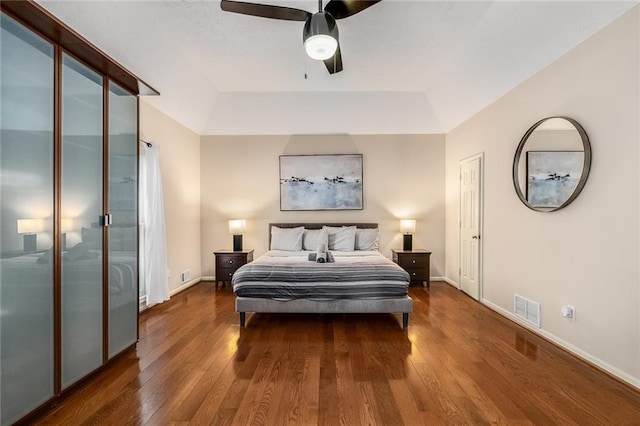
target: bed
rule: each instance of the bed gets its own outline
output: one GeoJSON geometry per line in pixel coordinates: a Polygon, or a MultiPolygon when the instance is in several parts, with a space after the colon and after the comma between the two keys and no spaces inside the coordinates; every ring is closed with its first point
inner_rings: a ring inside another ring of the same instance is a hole
{"type": "Polygon", "coordinates": [[[234,274],[231,282],[236,298],[236,310],[239,314],[241,328],[245,327],[246,313],[328,313],[332,314],[353,313],[393,313],[402,314],[402,327],[407,328],[409,315],[412,311],[412,299],[408,296],[409,274],[378,251],[378,225],[369,223],[348,223],[330,224],[308,223],[269,223],[269,251],[252,262],[242,266],[234,274]],[[315,254],[317,243],[324,238],[335,261],[331,263],[319,263],[309,260],[309,254],[315,254]],[[302,238],[298,234],[302,228],[302,238]],[[355,242],[350,236],[355,235],[355,242]]]}

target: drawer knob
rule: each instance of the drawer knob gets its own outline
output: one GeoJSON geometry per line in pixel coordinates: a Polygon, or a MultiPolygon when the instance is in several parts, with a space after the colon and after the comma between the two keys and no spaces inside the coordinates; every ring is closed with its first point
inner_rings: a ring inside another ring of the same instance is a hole
{"type": "Polygon", "coordinates": [[[233,264],[233,260],[229,260],[229,264],[233,264]]]}
{"type": "Polygon", "coordinates": [[[412,263],[414,264],[417,262],[414,260],[412,260],[412,263]]]}
{"type": "Polygon", "coordinates": [[[414,276],[417,274],[414,272],[411,274],[414,276]]]}

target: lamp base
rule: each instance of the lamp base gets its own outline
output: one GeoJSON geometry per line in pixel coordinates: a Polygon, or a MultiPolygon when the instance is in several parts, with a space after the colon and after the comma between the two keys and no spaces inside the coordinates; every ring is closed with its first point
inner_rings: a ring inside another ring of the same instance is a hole
{"type": "Polygon", "coordinates": [[[242,251],[243,249],[243,241],[242,243],[243,236],[241,235],[233,235],[233,251],[242,251]]]}
{"type": "Polygon", "coordinates": [[[406,251],[412,251],[412,235],[410,234],[404,234],[403,237],[403,250],[406,251]]]}
{"type": "Polygon", "coordinates": [[[33,253],[37,251],[37,234],[26,234],[24,235],[23,236],[23,241],[24,253],[33,253]]]}

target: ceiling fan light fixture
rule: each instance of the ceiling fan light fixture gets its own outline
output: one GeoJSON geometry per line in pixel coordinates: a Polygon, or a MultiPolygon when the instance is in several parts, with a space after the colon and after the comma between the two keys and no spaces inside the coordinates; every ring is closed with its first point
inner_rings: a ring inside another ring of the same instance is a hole
{"type": "Polygon", "coordinates": [[[309,57],[315,60],[325,60],[334,56],[338,46],[338,29],[335,20],[330,14],[324,12],[320,12],[313,15],[306,21],[303,33],[303,39],[305,50],[309,57]]]}
{"type": "Polygon", "coordinates": [[[336,52],[338,43],[334,38],[328,35],[319,34],[321,35],[310,36],[304,43],[305,50],[308,56],[315,60],[325,60],[331,58],[336,52]]]}

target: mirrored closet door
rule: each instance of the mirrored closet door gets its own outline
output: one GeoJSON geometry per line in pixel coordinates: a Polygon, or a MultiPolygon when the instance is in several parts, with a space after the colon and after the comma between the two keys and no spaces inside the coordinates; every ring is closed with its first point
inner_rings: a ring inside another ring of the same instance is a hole
{"type": "Polygon", "coordinates": [[[54,46],[26,29],[3,13],[1,17],[0,50],[0,103],[0,231],[0,421],[3,425],[12,423],[54,396],[54,259],[53,254],[54,168],[54,46]]]}
{"type": "Polygon", "coordinates": [[[103,77],[64,53],[62,71],[62,96],[61,207],[62,225],[65,236],[62,240],[62,315],[61,319],[62,333],[62,388],[67,387],[103,364],[103,228],[101,220],[103,214],[103,77]]]}
{"type": "Polygon", "coordinates": [[[60,23],[51,21],[41,29],[36,24],[52,18],[46,14],[29,21],[29,13],[38,13],[38,5],[31,2],[2,2],[0,45],[0,330],[0,426],[29,421],[38,411],[49,407],[84,378],[103,367],[114,357],[135,347],[138,337],[138,94],[129,83],[120,84],[126,75],[91,46],[85,45],[88,53],[76,52],[78,41],[64,45],[74,35],[60,23]]]}
{"type": "Polygon", "coordinates": [[[108,292],[109,326],[109,344],[108,351],[109,357],[114,356],[137,341],[137,327],[139,302],[138,288],[130,283],[137,282],[138,272],[138,158],[137,115],[137,98],[114,83],[109,83],[109,169],[108,178],[109,186],[108,209],[112,220],[108,230],[109,253],[108,257],[110,276],[108,292]]]}

